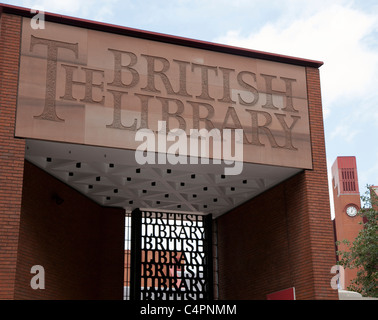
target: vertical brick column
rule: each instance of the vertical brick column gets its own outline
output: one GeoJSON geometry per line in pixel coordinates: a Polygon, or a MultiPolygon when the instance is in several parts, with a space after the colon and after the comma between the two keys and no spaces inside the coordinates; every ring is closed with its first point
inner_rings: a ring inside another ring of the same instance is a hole
{"type": "Polygon", "coordinates": [[[0,13],[0,113],[0,299],[14,299],[14,291],[19,231],[23,177],[25,142],[21,139],[15,139],[14,135],[15,127],[16,104],[18,77],[21,24],[21,17],[2,13],[0,13]]]}
{"type": "Polygon", "coordinates": [[[306,68],[310,124],[313,160],[313,170],[305,171],[305,175],[307,191],[308,220],[310,231],[309,237],[311,245],[312,255],[314,290],[314,299],[338,299],[337,290],[333,290],[330,285],[330,281],[333,275],[329,273],[331,268],[336,263],[336,259],[334,249],[334,242],[333,227],[330,215],[330,210],[326,156],[324,130],[323,119],[320,84],[319,70],[315,68],[306,68]]]}
{"type": "Polygon", "coordinates": [[[333,227],[330,214],[330,208],[325,144],[319,70],[315,68],[306,68],[310,127],[312,148],[313,170],[307,170],[287,181],[285,191],[288,220],[288,227],[290,247],[291,272],[298,299],[338,299],[338,291],[332,289],[330,283],[333,274],[330,273],[331,267],[337,263],[334,248],[334,242],[333,227]]]}
{"type": "Polygon", "coordinates": [[[306,67],[306,71],[310,127],[312,150],[313,170],[307,170],[285,182],[285,196],[288,234],[289,254],[292,284],[296,291],[296,298],[300,300],[309,299],[338,299],[338,291],[331,288],[330,281],[334,275],[330,273],[331,267],[337,263],[334,248],[334,242],[333,227],[330,214],[330,208],[324,130],[319,69],[306,67]]]}

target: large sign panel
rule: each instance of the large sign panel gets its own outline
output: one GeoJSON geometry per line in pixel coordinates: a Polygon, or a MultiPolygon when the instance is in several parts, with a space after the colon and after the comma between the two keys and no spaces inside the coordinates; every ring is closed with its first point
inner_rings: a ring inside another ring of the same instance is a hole
{"type": "Polygon", "coordinates": [[[16,136],[21,137],[136,150],[143,145],[146,151],[166,152],[176,154],[193,155],[200,147],[189,143],[197,132],[214,132],[216,128],[221,136],[218,153],[216,147],[209,152],[209,157],[225,159],[232,158],[245,162],[301,168],[312,168],[312,163],[305,67],[298,66],[165,43],[49,22],[45,22],[44,29],[33,29],[28,18],[23,19],[16,129],[16,136]],[[185,134],[185,147],[177,132],[185,134]],[[154,143],[149,142],[149,135],[155,135],[154,143]]]}

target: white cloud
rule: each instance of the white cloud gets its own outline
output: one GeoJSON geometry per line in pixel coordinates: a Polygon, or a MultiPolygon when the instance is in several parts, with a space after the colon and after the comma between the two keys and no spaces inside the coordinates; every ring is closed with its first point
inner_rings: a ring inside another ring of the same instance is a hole
{"type": "Polygon", "coordinates": [[[329,113],[329,106],[340,101],[356,98],[356,94],[361,96],[376,89],[373,85],[378,69],[378,54],[364,44],[364,40],[373,31],[377,29],[378,23],[378,16],[354,9],[350,6],[336,4],[324,6],[316,6],[316,11],[311,14],[307,10],[305,15],[298,13],[298,18],[292,20],[293,14],[289,15],[290,19],[286,16],[280,20],[268,23],[257,32],[243,37],[240,30],[232,30],[215,41],[232,45],[305,58],[324,61],[325,65],[321,67],[321,77],[323,101],[326,117],[329,113]]]}
{"type": "Polygon", "coordinates": [[[336,126],[332,132],[331,131],[330,138],[333,139],[338,138],[340,141],[340,138],[346,142],[350,143],[351,142],[352,142],[355,137],[359,132],[352,123],[351,125],[345,122],[343,122],[336,126]]]}
{"type": "Polygon", "coordinates": [[[95,20],[104,20],[105,17],[113,15],[115,4],[118,0],[24,0],[21,5],[25,7],[36,9],[59,14],[84,17],[88,19],[95,20]]]}
{"type": "Polygon", "coordinates": [[[329,192],[330,202],[330,211],[331,219],[334,219],[335,215],[334,202],[333,192],[332,173],[332,163],[329,161],[327,161],[327,165],[328,183],[329,192]]]}
{"type": "Polygon", "coordinates": [[[369,157],[363,160],[359,161],[360,164],[362,162],[363,166],[358,166],[358,175],[360,194],[364,194],[367,189],[366,190],[366,185],[378,185],[378,152],[374,151],[376,152],[370,152],[370,153],[369,157]]]}
{"type": "Polygon", "coordinates": [[[85,11],[85,8],[87,8],[91,1],[85,0],[78,1],[74,0],[66,0],[62,1],[56,0],[37,0],[35,1],[31,0],[27,0],[23,2],[25,7],[37,9],[51,12],[55,13],[66,14],[76,14],[82,11],[85,11]]]}

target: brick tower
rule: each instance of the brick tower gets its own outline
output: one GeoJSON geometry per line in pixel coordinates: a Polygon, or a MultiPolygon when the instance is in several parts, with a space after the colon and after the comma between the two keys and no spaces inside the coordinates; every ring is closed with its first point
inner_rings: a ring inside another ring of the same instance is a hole
{"type": "MultiPolygon", "coordinates": [[[[345,238],[351,242],[356,238],[363,225],[358,223],[362,221],[362,217],[357,214],[361,207],[360,195],[358,182],[356,158],[352,156],[348,156],[344,157],[337,157],[332,167],[332,181],[334,201],[335,217],[334,221],[336,240],[342,242],[345,238]]],[[[357,270],[345,269],[345,289],[349,286],[351,281],[356,277],[357,270]]],[[[338,246],[337,250],[345,250],[346,246],[342,243],[338,246]]]]}

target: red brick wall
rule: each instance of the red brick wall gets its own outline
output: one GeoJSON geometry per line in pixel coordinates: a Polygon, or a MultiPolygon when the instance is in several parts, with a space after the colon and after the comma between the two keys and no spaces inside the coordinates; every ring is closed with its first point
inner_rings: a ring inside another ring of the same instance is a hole
{"type": "Polygon", "coordinates": [[[265,299],[266,294],[275,291],[292,286],[290,276],[290,266],[287,235],[287,217],[285,210],[284,187],[281,185],[257,197],[227,214],[218,218],[218,248],[219,270],[219,287],[220,299],[265,299]]]}
{"type": "Polygon", "coordinates": [[[23,171],[25,144],[23,139],[14,139],[14,131],[16,108],[17,85],[18,81],[18,68],[21,24],[21,17],[17,16],[0,13],[0,129],[0,299],[13,299],[17,255],[18,237],[21,203],[23,171]]]}
{"type": "Polygon", "coordinates": [[[24,181],[16,280],[15,299],[122,299],[123,295],[124,247],[124,209],[102,207],[32,164],[25,160],[24,181]],[[32,289],[29,282],[35,274],[30,273],[32,265],[40,265],[44,267],[45,273],[45,289],[32,289]],[[65,201],[61,204],[57,204],[53,197],[54,193],[65,201]]]}
{"type": "MultiPolygon", "coordinates": [[[[362,227],[363,218],[358,215],[354,217],[350,217],[346,214],[345,210],[348,204],[352,203],[358,205],[359,209],[361,207],[360,194],[338,195],[337,188],[334,188],[333,191],[335,214],[335,224],[336,240],[341,242],[337,248],[337,250],[344,251],[349,249],[345,244],[341,243],[345,239],[353,242],[358,235],[362,227]]],[[[348,268],[344,270],[344,283],[346,288],[350,285],[352,280],[356,278],[357,274],[357,269],[350,269],[348,268]]],[[[334,186],[334,178],[332,181],[334,186]]]]}
{"type": "Polygon", "coordinates": [[[330,286],[330,279],[334,275],[329,272],[336,261],[334,254],[334,240],[333,225],[330,216],[330,209],[327,170],[324,131],[319,71],[320,70],[313,68],[306,68],[311,135],[313,159],[313,170],[305,171],[305,182],[307,190],[307,195],[310,242],[312,253],[312,270],[314,281],[314,295],[309,298],[324,299],[338,299],[337,291],[333,290],[330,286]]]}
{"type": "Polygon", "coordinates": [[[335,263],[333,230],[330,214],[325,148],[319,74],[318,69],[306,68],[313,161],[313,170],[307,170],[271,189],[218,219],[219,290],[221,299],[265,299],[267,294],[290,287],[295,287],[297,299],[337,299],[337,292],[330,287],[331,276],[330,269],[335,263]]]}

